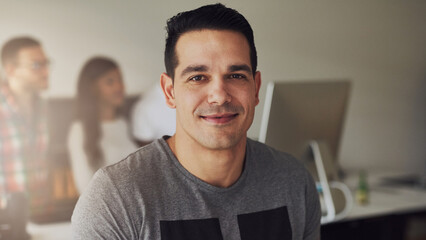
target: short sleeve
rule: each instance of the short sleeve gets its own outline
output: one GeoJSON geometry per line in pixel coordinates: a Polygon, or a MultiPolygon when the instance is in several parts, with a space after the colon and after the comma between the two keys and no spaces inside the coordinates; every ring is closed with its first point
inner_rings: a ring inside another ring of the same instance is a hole
{"type": "Polygon", "coordinates": [[[109,176],[102,168],[95,175],[84,193],[80,197],[75,208],[71,219],[73,239],[138,239],[138,232],[134,227],[126,209],[126,205],[121,197],[118,190],[109,176]]]}
{"type": "Polygon", "coordinates": [[[306,217],[304,235],[303,240],[320,240],[320,231],[321,209],[318,193],[316,189],[315,183],[311,175],[306,170],[307,179],[307,183],[305,192],[306,200],[306,217]]]}
{"type": "Polygon", "coordinates": [[[158,84],[139,99],[132,111],[132,126],[133,136],[137,139],[143,141],[151,141],[160,138],[164,135],[172,135],[175,133],[176,123],[176,114],[175,110],[168,107],[165,102],[165,97],[159,84],[158,84]]]}

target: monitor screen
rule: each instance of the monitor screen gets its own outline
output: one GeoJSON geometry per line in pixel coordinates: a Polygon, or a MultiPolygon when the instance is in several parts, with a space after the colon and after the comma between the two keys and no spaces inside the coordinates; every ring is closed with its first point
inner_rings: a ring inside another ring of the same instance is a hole
{"type": "Polygon", "coordinates": [[[328,155],[327,161],[323,161],[325,165],[335,165],[333,166],[325,166],[327,173],[333,175],[328,178],[336,178],[337,172],[336,168],[340,142],[345,117],[345,113],[351,85],[349,81],[345,80],[324,81],[273,82],[268,84],[266,94],[264,110],[262,118],[259,141],[264,143],[277,149],[291,154],[305,163],[313,176],[317,179],[316,172],[309,167],[309,159],[312,154],[309,150],[309,144],[313,141],[320,143],[322,153],[328,155]]]}

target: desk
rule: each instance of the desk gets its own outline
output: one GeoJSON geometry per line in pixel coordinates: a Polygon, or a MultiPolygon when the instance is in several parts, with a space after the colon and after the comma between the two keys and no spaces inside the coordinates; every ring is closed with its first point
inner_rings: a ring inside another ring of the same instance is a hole
{"type": "Polygon", "coordinates": [[[345,221],[352,220],[367,218],[372,217],[377,217],[390,214],[388,213],[398,214],[402,214],[421,211],[426,211],[426,190],[419,190],[404,188],[393,189],[387,188],[380,188],[382,189],[376,187],[371,191],[370,196],[370,203],[364,206],[356,205],[355,203],[348,217],[344,219],[345,221]]]}
{"type": "MultiPolygon", "coordinates": [[[[380,185],[380,179],[394,175],[393,173],[376,173],[373,175],[370,174],[369,181],[370,190],[369,201],[368,205],[359,205],[354,203],[353,207],[348,216],[342,220],[325,224],[322,227],[322,238],[328,240],[341,239],[349,240],[354,239],[372,239],[377,240],[384,239],[388,240],[395,239],[426,239],[425,226],[426,228],[426,189],[397,186],[392,187],[380,185]],[[425,225],[423,226],[418,226],[417,221],[425,225]],[[419,228],[424,229],[418,234],[419,228]]],[[[345,182],[350,188],[355,197],[355,191],[357,183],[357,177],[350,176],[345,182]]]]}
{"type": "MultiPolygon", "coordinates": [[[[384,186],[382,183],[382,179],[400,175],[399,173],[393,172],[385,172],[377,171],[375,172],[369,173],[368,182],[370,190],[369,199],[369,203],[366,205],[358,205],[355,201],[353,207],[349,215],[343,220],[352,220],[375,217],[396,213],[401,214],[416,211],[426,211],[426,189],[398,186],[384,186]]],[[[358,182],[358,178],[356,174],[350,174],[344,181],[352,191],[354,197],[358,182]]]]}
{"type": "MultiPolygon", "coordinates": [[[[332,232],[334,237],[323,237],[324,240],[333,239],[351,239],[347,237],[349,231],[358,231],[360,227],[366,229],[375,228],[379,225],[390,234],[393,233],[387,228],[396,226],[396,230],[400,230],[405,220],[409,217],[419,215],[426,217],[426,190],[407,188],[398,188],[382,187],[377,184],[378,179],[383,175],[378,174],[374,177],[370,176],[369,181],[371,189],[370,194],[370,204],[363,206],[355,204],[347,217],[341,221],[333,222],[323,225],[322,230],[323,236],[332,232]],[[347,236],[342,238],[338,234],[339,232],[347,236]]],[[[28,232],[33,236],[32,240],[49,240],[58,239],[59,235],[64,240],[71,239],[71,225],[68,221],[63,223],[37,225],[32,223],[27,225],[28,232]]],[[[345,182],[353,191],[356,187],[356,179],[350,178],[345,182]]],[[[368,238],[357,238],[359,239],[366,239],[368,238]]],[[[354,239],[358,239],[353,235],[354,239]]],[[[388,240],[389,238],[382,238],[388,240]]]]}

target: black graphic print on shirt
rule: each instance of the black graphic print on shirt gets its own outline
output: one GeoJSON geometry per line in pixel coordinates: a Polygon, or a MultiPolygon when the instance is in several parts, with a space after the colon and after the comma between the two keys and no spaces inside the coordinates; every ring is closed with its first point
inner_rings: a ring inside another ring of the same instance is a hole
{"type": "MultiPolygon", "coordinates": [[[[239,229],[240,230],[241,240],[288,240],[292,239],[292,232],[288,214],[287,207],[282,207],[274,209],[258,212],[239,215],[237,216],[239,229]]],[[[167,221],[160,221],[161,240],[223,240],[218,217],[210,219],[187,220],[167,221]]]]}
{"type": "Polygon", "coordinates": [[[243,214],[238,216],[238,222],[240,230],[241,238],[243,240],[283,240],[292,239],[292,232],[289,218],[288,214],[287,207],[283,207],[279,208],[255,213],[243,214]]]}
{"type": "Polygon", "coordinates": [[[160,221],[160,225],[161,237],[162,240],[201,240],[199,239],[208,240],[223,240],[220,228],[219,219],[215,218],[210,219],[190,220],[166,221],[160,221]]]}

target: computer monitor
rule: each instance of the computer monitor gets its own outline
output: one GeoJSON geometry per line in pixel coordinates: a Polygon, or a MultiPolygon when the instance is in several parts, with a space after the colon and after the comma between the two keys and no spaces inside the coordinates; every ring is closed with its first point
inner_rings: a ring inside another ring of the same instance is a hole
{"type": "Polygon", "coordinates": [[[324,193],[324,198],[328,213],[328,220],[332,220],[338,210],[344,208],[342,198],[337,196],[330,188],[329,181],[339,180],[338,156],[342,132],[351,85],[349,80],[328,80],[326,81],[273,82],[268,84],[260,130],[259,141],[280,150],[291,154],[304,163],[307,168],[324,193]]]}
{"type": "MultiPolygon", "coordinates": [[[[309,146],[312,141],[319,143],[321,148],[325,147],[329,158],[330,164],[337,165],[341,136],[345,118],[345,114],[350,91],[351,83],[347,80],[326,80],[322,81],[275,82],[268,83],[259,137],[259,141],[264,143],[277,149],[291,154],[300,160],[306,163],[312,155],[309,152],[309,146]]],[[[331,179],[337,176],[330,176],[331,179]]]]}

